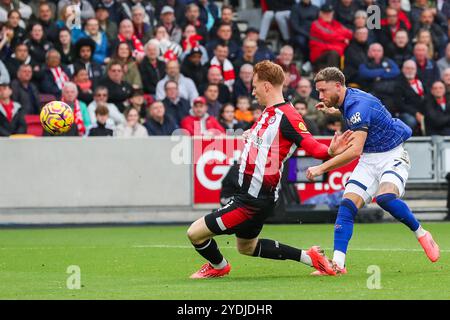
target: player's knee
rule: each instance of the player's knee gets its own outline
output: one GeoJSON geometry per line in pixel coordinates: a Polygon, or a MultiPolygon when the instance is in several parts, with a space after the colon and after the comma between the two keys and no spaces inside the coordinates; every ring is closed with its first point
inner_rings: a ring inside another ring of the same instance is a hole
{"type": "Polygon", "coordinates": [[[253,242],[249,242],[251,243],[239,244],[238,243],[237,249],[240,254],[249,256],[253,256],[253,254],[255,250],[255,246],[253,242]]]}
{"type": "Polygon", "coordinates": [[[383,193],[385,194],[381,194],[376,197],[376,201],[379,206],[383,208],[385,208],[391,201],[396,199],[397,197],[397,195],[393,193],[383,193]]]}
{"type": "Polygon", "coordinates": [[[187,236],[190,241],[195,244],[195,243],[199,242],[199,235],[194,226],[194,222],[188,229],[187,232],[187,236]]]}

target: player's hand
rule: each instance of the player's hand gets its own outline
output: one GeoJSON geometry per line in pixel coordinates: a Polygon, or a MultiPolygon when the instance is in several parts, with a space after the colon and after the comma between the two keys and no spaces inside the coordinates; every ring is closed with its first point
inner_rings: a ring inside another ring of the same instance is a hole
{"type": "Polygon", "coordinates": [[[320,165],[318,166],[316,166],[308,168],[306,172],[306,176],[308,180],[313,181],[315,177],[320,176],[324,174],[323,170],[322,170],[320,165]]]}
{"type": "Polygon", "coordinates": [[[348,130],[341,134],[340,134],[336,132],[330,144],[329,149],[329,155],[334,156],[342,153],[350,147],[351,143],[351,141],[354,139],[353,132],[354,131],[348,130]]]}
{"type": "Polygon", "coordinates": [[[325,103],[321,102],[319,102],[319,103],[315,105],[315,108],[320,111],[327,114],[331,114],[340,113],[339,109],[332,107],[331,108],[327,107],[326,107],[325,103]]]}

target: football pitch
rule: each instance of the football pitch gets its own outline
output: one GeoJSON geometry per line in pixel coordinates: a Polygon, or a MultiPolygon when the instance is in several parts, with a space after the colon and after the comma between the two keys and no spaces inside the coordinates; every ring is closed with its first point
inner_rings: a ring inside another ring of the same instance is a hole
{"type": "MultiPolygon", "coordinates": [[[[356,224],[348,255],[348,274],[340,277],[313,277],[308,274],[314,270],[294,261],[276,261],[239,255],[235,248],[235,239],[231,236],[216,237],[223,253],[233,267],[229,277],[218,279],[192,280],[187,277],[202,265],[203,261],[190,245],[186,237],[187,226],[150,226],[25,229],[0,229],[0,299],[216,299],[407,299],[450,299],[450,223],[425,223],[424,227],[432,232],[441,249],[441,259],[435,264],[429,262],[412,233],[404,226],[398,223],[380,224],[356,224]],[[68,289],[73,279],[74,273],[81,281],[81,289],[68,289]],[[380,276],[376,282],[377,270],[380,276]]],[[[306,249],[315,244],[322,245],[328,256],[332,255],[333,225],[265,225],[261,236],[306,249]]]]}

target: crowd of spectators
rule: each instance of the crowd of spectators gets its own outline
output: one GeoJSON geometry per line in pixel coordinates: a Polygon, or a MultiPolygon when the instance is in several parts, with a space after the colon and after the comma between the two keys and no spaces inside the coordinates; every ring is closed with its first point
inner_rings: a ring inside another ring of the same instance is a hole
{"type": "Polygon", "coordinates": [[[260,116],[264,106],[258,106],[252,96],[253,65],[268,58],[283,67],[286,77],[282,92],[303,117],[310,131],[317,135],[328,135],[344,129],[345,125],[339,118],[325,115],[315,109],[318,98],[310,79],[320,68],[333,65],[343,70],[348,86],[360,88],[372,93],[382,101],[394,117],[398,117],[411,127],[415,135],[450,135],[450,47],[449,42],[450,0],[263,0],[259,2],[262,12],[261,28],[240,28],[234,18],[236,7],[208,0],[0,0],[0,136],[27,133],[27,115],[39,115],[42,105],[53,100],[62,100],[73,108],[75,119],[74,125],[67,136],[114,136],[137,137],[173,134],[178,128],[191,135],[238,134],[249,128],[260,116]],[[381,15],[378,27],[368,7],[377,4],[381,15]],[[268,39],[271,32],[278,33],[276,47],[268,39]]]}

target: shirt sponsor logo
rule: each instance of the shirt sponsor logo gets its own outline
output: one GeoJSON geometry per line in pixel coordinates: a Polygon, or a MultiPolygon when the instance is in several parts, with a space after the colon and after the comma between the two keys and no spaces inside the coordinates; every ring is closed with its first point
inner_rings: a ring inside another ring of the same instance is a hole
{"type": "Polygon", "coordinates": [[[360,112],[359,112],[355,113],[355,114],[351,116],[350,121],[352,124],[356,124],[360,122],[361,122],[361,116],[360,112]]]}
{"type": "Polygon", "coordinates": [[[303,122],[299,122],[299,125],[298,126],[301,131],[305,132],[309,131],[308,130],[304,123],[303,122]]]}
{"type": "Polygon", "coordinates": [[[276,116],[273,116],[269,119],[268,124],[270,125],[274,123],[275,123],[276,119],[276,116]]]}

